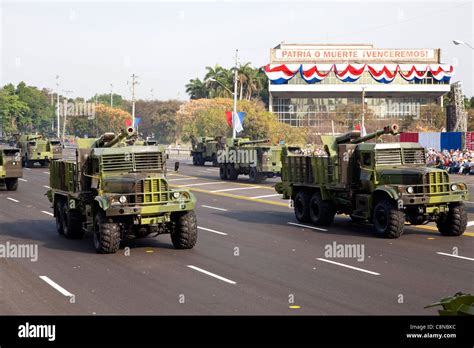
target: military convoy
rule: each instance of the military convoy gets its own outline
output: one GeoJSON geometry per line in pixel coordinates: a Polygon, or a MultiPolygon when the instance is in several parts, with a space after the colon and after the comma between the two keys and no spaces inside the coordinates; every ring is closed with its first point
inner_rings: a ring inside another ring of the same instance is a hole
{"type": "MultiPolygon", "coordinates": [[[[55,154],[52,147],[58,145],[52,145],[49,140],[45,139],[42,135],[31,134],[27,134],[23,135],[16,134],[14,137],[17,145],[21,150],[23,166],[26,167],[32,167],[35,163],[39,163],[42,167],[47,167],[51,161],[55,158],[55,154]]],[[[61,155],[56,151],[56,158],[60,158],[61,155]]]]}
{"type": "Polygon", "coordinates": [[[347,214],[356,222],[371,221],[377,236],[396,239],[402,235],[406,221],[416,226],[432,221],[436,222],[439,232],[446,236],[461,236],[467,227],[467,215],[462,201],[468,199],[467,185],[459,182],[451,182],[446,171],[425,166],[425,149],[417,143],[369,143],[365,141],[387,134],[398,134],[398,125],[392,125],[362,137],[359,130],[339,136],[322,136],[325,156],[308,156],[300,154],[292,154],[284,149],[282,153],[282,182],[277,184],[275,188],[277,192],[283,194],[283,198],[292,200],[296,219],[302,222],[311,222],[318,226],[331,226],[336,213],[347,214]]]}
{"type": "Polygon", "coordinates": [[[193,165],[199,166],[203,166],[207,162],[211,162],[214,166],[218,166],[218,153],[225,148],[225,138],[220,136],[212,137],[197,137],[191,136],[191,140],[192,146],[191,155],[193,159],[193,165]]]}
{"type": "Polygon", "coordinates": [[[4,145],[0,145],[0,183],[4,185],[8,191],[13,191],[17,190],[18,184],[18,178],[22,178],[22,171],[21,154],[20,149],[4,145]]]}
{"type": "Polygon", "coordinates": [[[134,134],[133,128],[129,128],[116,135],[112,133],[106,133],[96,140],[79,142],[75,161],[61,159],[50,163],[50,189],[47,194],[53,208],[58,233],[72,239],[82,237],[85,232],[92,232],[95,250],[100,253],[114,253],[119,249],[120,243],[134,237],[139,238],[169,233],[174,247],[180,249],[188,249],[194,247],[197,239],[197,224],[194,210],[196,199],[192,193],[185,189],[172,190],[166,178],[166,166],[164,152],[158,146],[127,146],[120,142],[134,134]]]}

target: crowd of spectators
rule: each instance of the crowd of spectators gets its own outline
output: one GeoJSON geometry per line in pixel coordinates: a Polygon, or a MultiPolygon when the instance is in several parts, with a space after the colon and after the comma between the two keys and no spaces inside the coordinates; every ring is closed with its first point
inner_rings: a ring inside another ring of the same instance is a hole
{"type": "Polygon", "coordinates": [[[427,159],[427,164],[434,167],[447,170],[451,174],[455,174],[474,175],[474,151],[468,150],[449,150],[438,151],[431,148],[426,151],[427,159]]]}

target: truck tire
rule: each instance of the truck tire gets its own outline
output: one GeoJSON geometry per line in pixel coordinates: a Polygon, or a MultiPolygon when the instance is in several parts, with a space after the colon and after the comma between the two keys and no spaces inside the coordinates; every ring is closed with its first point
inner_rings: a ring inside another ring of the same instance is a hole
{"type": "Polygon", "coordinates": [[[197,221],[195,213],[193,210],[180,213],[176,214],[174,217],[175,226],[171,233],[171,238],[173,246],[177,249],[190,249],[194,247],[196,243],[197,239],[197,221]]]}
{"type": "Polygon", "coordinates": [[[118,223],[111,223],[107,222],[104,214],[101,212],[95,216],[94,223],[93,240],[94,238],[94,246],[97,252],[103,254],[108,254],[115,253],[119,250],[120,244],[120,231],[118,223]]]}
{"type": "Polygon", "coordinates": [[[64,232],[61,218],[62,214],[61,212],[62,208],[62,202],[60,199],[56,198],[55,197],[54,212],[56,224],[56,227],[58,234],[63,235],[64,235],[64,232]]]}
{"type": "Polygon", "coordinates": [[[197,158],[197,154],[193,154],[192,157],[192,161],[194,166],[197,166],[198,165],[197,158]]]}
{"type": "Polygon", "coordinates": [[[226,180],[228,179],[226,169],[226,164],[221,164],[219,168],[219,175],[221,180],[226,180]]]}
{"type": "Polygon", "coordinates": [[[18,178],[6,178],[5,181],[6,189],[10,191],[16,191],[18,187],[18,178]]]}
{"type": "Polygon", "coordinates": [[[238,173],[234,166],[234,164],[230,163],[226,165],[226,175],[228,180],[232,180],[233,181],[237,180],[238,176],[238,173]]]}
{"type": "Polygon", "coordinates": [[[310,202],[310,198],[311,198],[309,193],[304,191],[299,191],[296,195],[293,203],[294,207],[295,216],[298,221],[303,222],[310,222],[310,214],[309,210],[310,202]]]}
{"type": "Polygon", "coordinates": [[[309,213],[311,221],[314,225],[319,226],[330,226],[333,222],[335,214],[336,213],[332,202],[322,199],[320,192],[314,192],[310,199],[309,208],[309,213]]]}
{"type": "Polygon", "coordinates": [[[366,219],[352,215],[350,215],[350,217],[353,223],[362,223],[366,221],[366,219]]]}
{"type": "Polygon", "coordinates": [[[374,210],[373,217],[374,229],[376,233],[379,237],[388,238],[399,238],[403,233],[404,226],[405,220],[405,214],[401,211],[397,209],[395,202],[388,200],[384,199],[377,203],[374,210]]]}
{"type": "Polygon", "coordinates": [[[249,181],[252,183],[261,183],[265,181],[267,177],[258,172],[256,167],[251,167],[249,175],[249,181]]]}
{"type": "Polygon", "coordinates": [[[446,236],[461,236],[465,232],[467,225],[467,214],[464,208],[464,204],[462,202],[450,204],[448,214],[444,214],[437,218],[437,228],[441,235],[446,236]]]}
{"type": "Polygon", "coordinates": [[[75,209],[68,209],[66,201],[62,207],[63,211],[62,212],[62,218],[61,220],[63,233],[67,239],[80,239],[84,236],[84,231],[82,230],[82,226],[81,215],[79,211],[75,209]]]}

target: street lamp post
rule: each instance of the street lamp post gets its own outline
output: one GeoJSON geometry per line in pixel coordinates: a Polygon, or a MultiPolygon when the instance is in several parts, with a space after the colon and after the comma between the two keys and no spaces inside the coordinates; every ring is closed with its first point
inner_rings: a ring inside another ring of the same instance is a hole
{"type": "Polygon", "coordinates": [[[56,85],[57,103],[57,137],[59,140],[60,136],[60,114],[59,95],[59,75],[56,75],[56,85]]]}
{"type": "Polygon", "coordinates": [[[474,50],[474,47],[470,44],[461,40],[453,40],[453,43],[456,45],[465,45],[474,50]]]}

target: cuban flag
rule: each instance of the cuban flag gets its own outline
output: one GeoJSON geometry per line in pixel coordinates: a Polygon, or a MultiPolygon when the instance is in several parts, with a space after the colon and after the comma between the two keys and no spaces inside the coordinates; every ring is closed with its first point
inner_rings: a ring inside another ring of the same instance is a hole
{"type": "Polygon", "coordinates": [[[366,69],[366,65],[364,64],[335,64],[335,71],[336,77],[340,80],[344,82],[353,82],[358,80],[366,69]]]}
{"type": "Polygon", "coordinates": [[[373,79],[380,83],[388,84],[392,82],[395,78],[400,67],[396,64],[389,64],[385,65],[383,64],[371,64],[367,66],[368,70],[373,79]]]}
{"type": "Polygon", "coordinates": [[[333,69],[334,65],[332,64],[316,64],[318,65],[310,64],[302,64],[300,68],[300,74],[303,79],[309,84],[313,84],[317,82],[320,82],[326,78],[333,69]]]}
{"type": "Polygon", "coordinates": [[[269,79],[273,84],[286,84],[290,79],[294,77],[299,70],[300,66],[299,64],[289,64],[285,65],[285,64],[280,65],[276,64],[268,64],[264,67],[264,71],[269,79]]]}
{"type": "Polygon", "coordinates": [[[442,64],[429,64],[429,69],[433,77],[434,78],[439,81],[448,82],[450,81],[450,79],[454,73],[454,68],[452,65],[442,64]]]}
{"type": "MultiPolygon", "coordinates": [[[[234,117],[234,127],[237,133],[241,132],[243,129],[243,123],[246,113],[244,112],[238,112],[236,117],[234,117]]],[[[232,116],[233,112],[229,111],[227,111],[225,112],[227,124],[232,128],[232,116]]]]}

